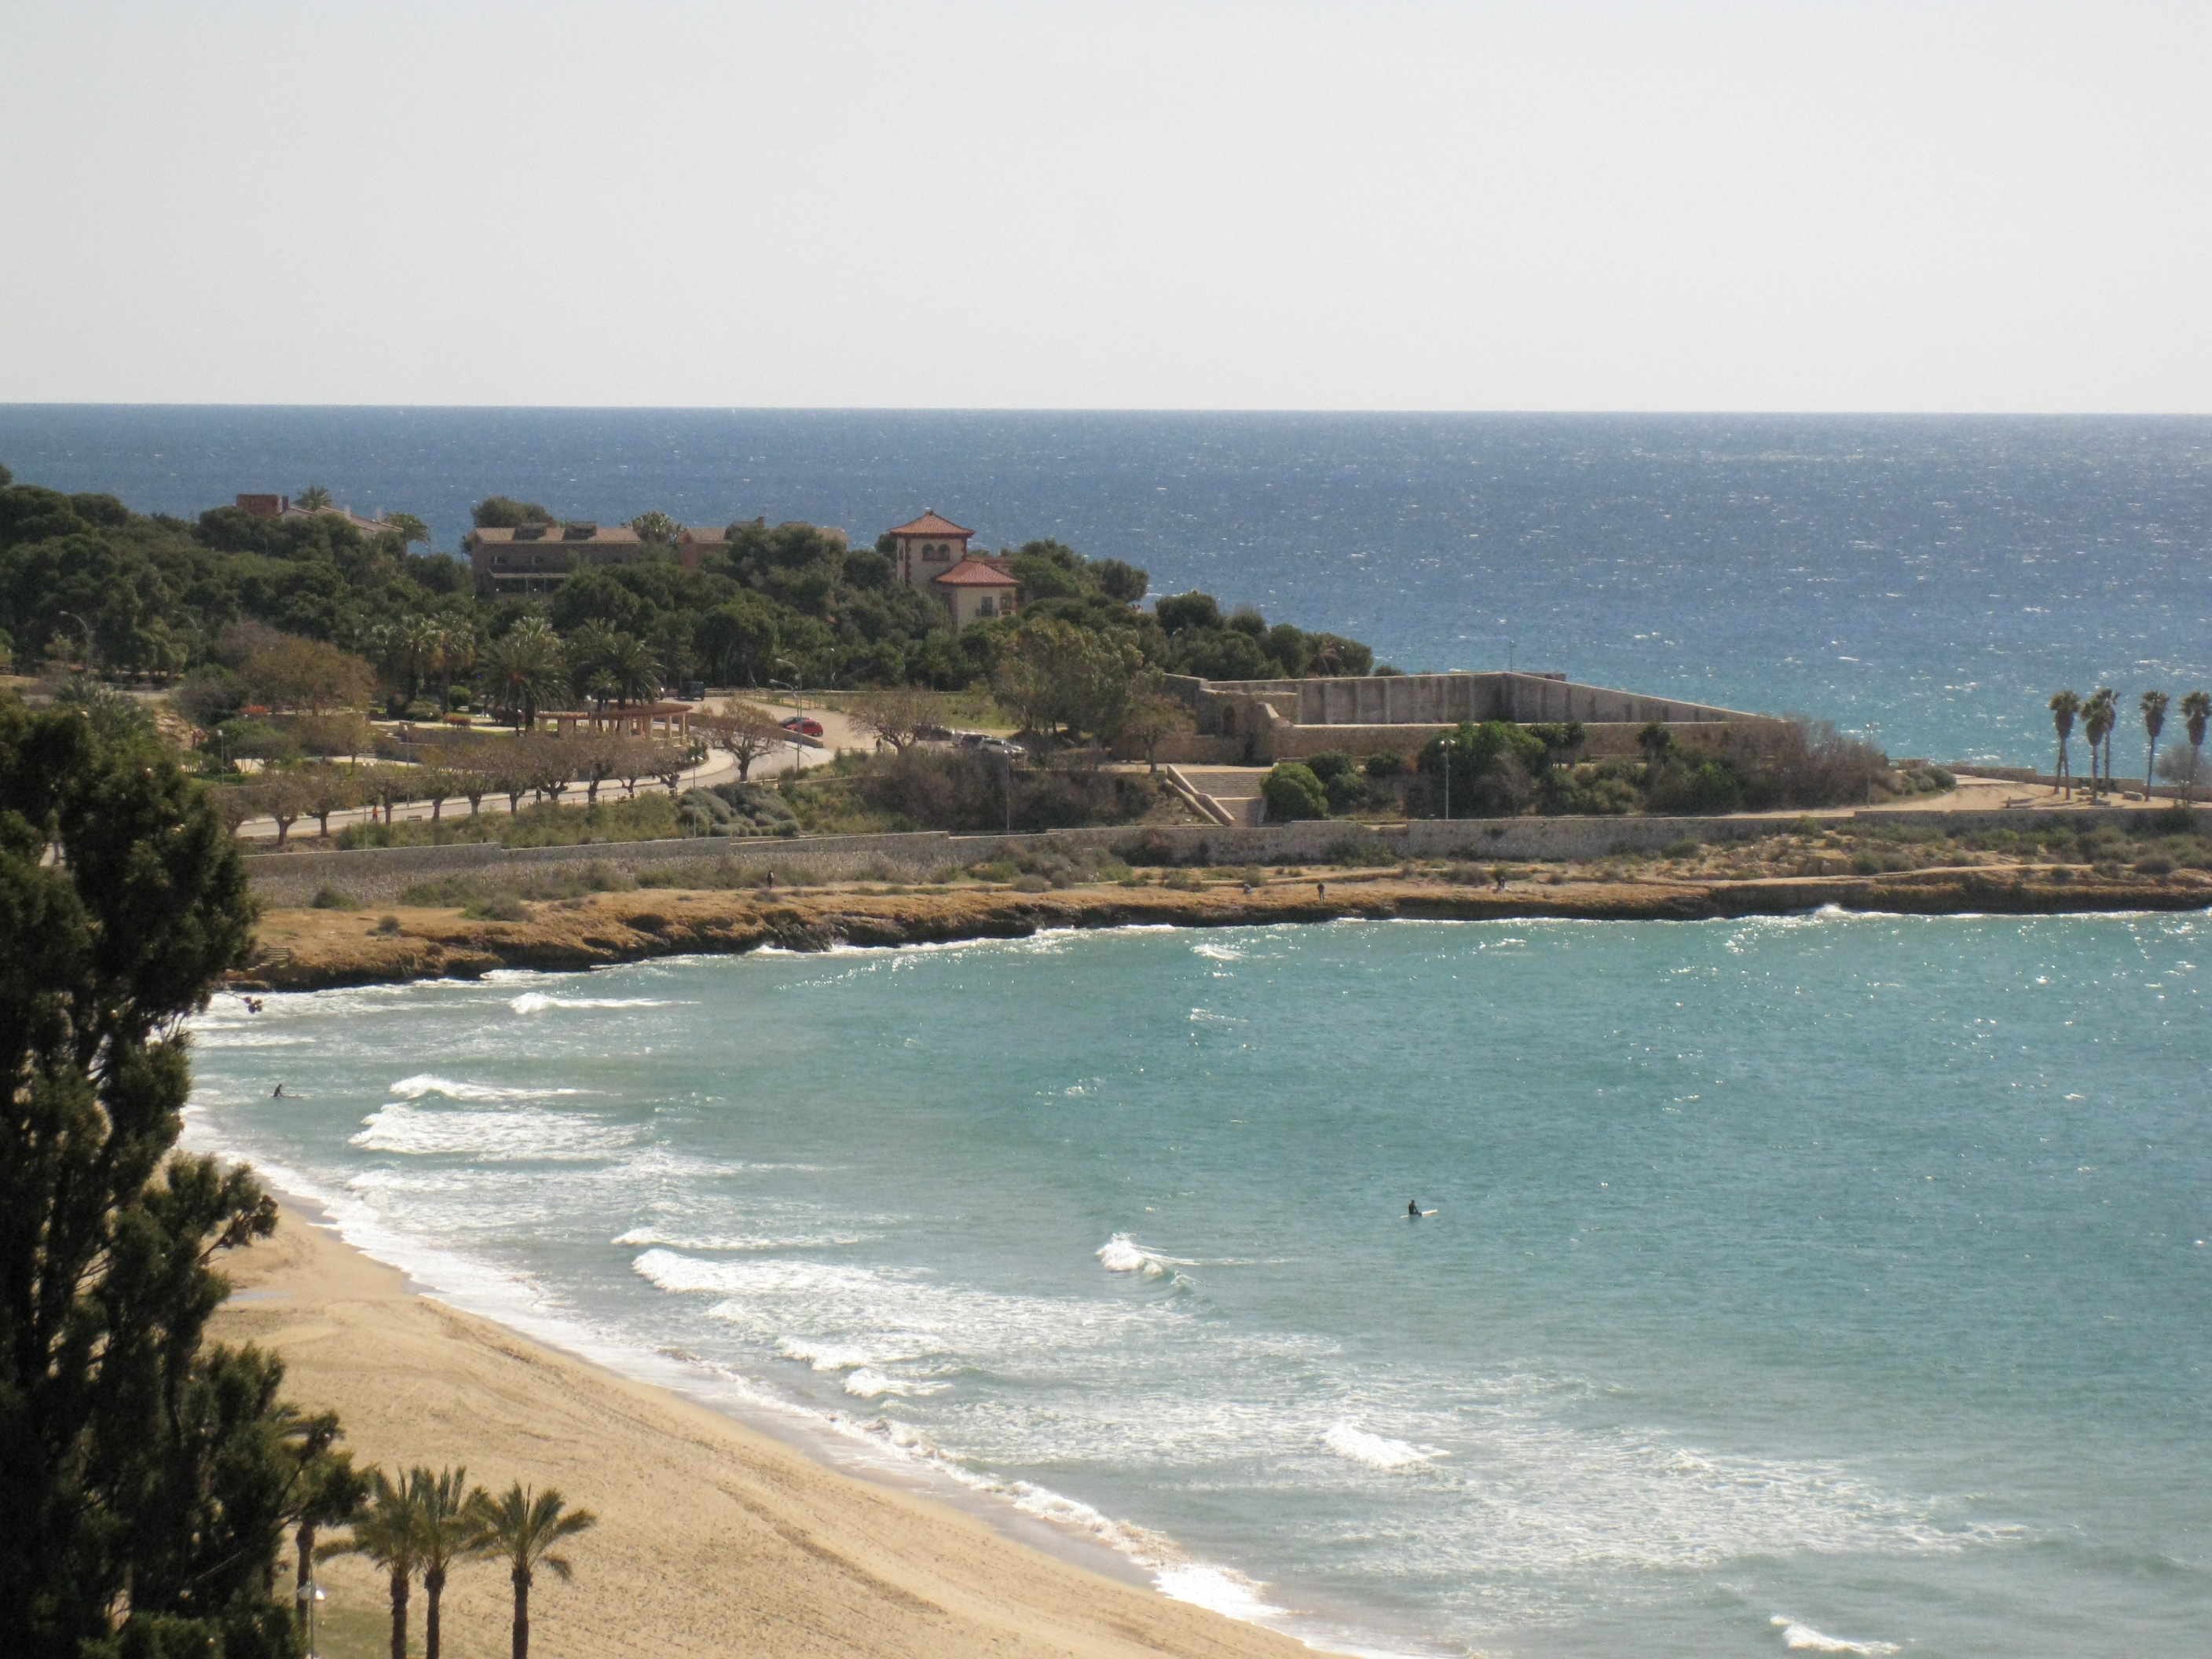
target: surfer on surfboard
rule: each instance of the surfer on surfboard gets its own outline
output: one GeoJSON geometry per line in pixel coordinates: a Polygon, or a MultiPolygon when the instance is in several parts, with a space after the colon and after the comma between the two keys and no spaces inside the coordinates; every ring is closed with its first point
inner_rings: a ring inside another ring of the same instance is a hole
{"type": "Polygon", "coordinates": [[[1407,1219],[1419,1219],[1427,1216],[1433,1216],[1436,1212],[1435,1209],[1423,1210],[1418,1204],[1417,1200],[1409,1199],[1407,1213],[1407,1219]]]}

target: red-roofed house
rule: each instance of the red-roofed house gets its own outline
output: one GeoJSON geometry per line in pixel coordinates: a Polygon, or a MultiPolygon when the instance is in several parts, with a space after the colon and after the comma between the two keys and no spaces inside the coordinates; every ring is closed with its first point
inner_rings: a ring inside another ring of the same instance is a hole
{"type": "Polygon", "coordinates": [[[887,532],[897,580],[905,586],[940,598],[949,606],[955,632],[975,621],[1015,612],[1020,585],[1002,561],[969,554],[969,543],[975,533],[927,509],[920,518],[887,532]]]}
{"type": "Polygon", "coordinates": [[[369,519],[334,505],[312,508],[297,505],[286,495],[242,493],[235,496],[235,506],[251,517],[290,522],[324,515],[342,520],[368,538],[396,529],[384,520],[369,519]]]}
{"type": "Polygon", "coordinates": [[[891,554],[901,584],[927,592],[933,580],[968,556],[969,543],[974,533],[927,508],[918,519],[887,532],[894,545],[891,554]]]}
{"type": "Polygon", "coordinates": [[[973,621],[1015,613],[1020,583],[999,562],[970,556],[933,579],[930,586],[949,604],[955,633],[973,621]]]}

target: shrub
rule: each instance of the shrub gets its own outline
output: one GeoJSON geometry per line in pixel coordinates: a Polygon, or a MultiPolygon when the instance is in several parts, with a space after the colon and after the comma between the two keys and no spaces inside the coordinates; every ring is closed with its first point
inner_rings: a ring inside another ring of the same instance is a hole
{"type": "Polygon", "coordinates": [[[1386,866],[1395,861],[1395,856],[1390,849],[1378,841],[1347,838],[1332,843],[1323,853],[1322,863],[1340,867],[1372,867],[1386,866]]]}
{"type": "Polygon", "coordinates": [[[526,906],[511,894],[497,894],[470,900],[463,908],[462,915],[466,919],[507,922],[526,921],[530,914],[526,906]]]}
{"type": "Polygon", "coordinates": [[[319,889],[310,902],[312,908],[350,911],[361,908],[360,901],[349,892],[336,886],[325,884],[319,889]]]}
{"type": "Polygon", "coordinates": [[[1338,777],[1356,773],[1358,769],[1352,757],[1344,751],[1324,751],[1306,758],[1304,765],[1324,787],[1338,777]]]}
{"type": "Polygon", "coordinates": [[[2133,867],[2136,874],[2160,877],[2171,874],[2176,866],[2172,859],[2161,854],[2151,854],[2136,859],[2133,867]]]}
{"type": "Polygon", "coordinates": [[[1198,873],[1192,870],[1178,868],[1170,871],[1161,884],[1170,889],[1180,891],[1198,890],[1204,884],[1198,873]]]}
{"type": "Polygon", "coordinates": [[[1371,755],[1365,760],[1364,769],[1369,779],[1382,780],[1395,778],[1405,775],[1408,769],[1402,756],[1393,753],[1371,755]]]}
{"type": "Polygon", "coordinates": [[[1366,801],[1367,791],[1365,781],[1357,770],[1347,769],[1322,780],[1331,812],[1343,813],[1355,810],[1366,801]]]}
{"type": "Polygon", "coordinates": [[[1029,873],[1019,876],[1011,884],[1014,890],[1027,893],[1036,893],[1049,890],[1054,884],[1048,878],[1041,874],[1029,873]]]}
{"type": "Polygon", "coordinates": [[[1326,817],[1328,813],[1328,799],[1319,780],[1310,768],[1295,761],[1276,764],[1263,786],[1263,796],[1269,821],[1285,822],[1326,817]]]}
{"type": "Polygon", "coordinates": [[[396,935],[401,932],[401,925],[398,918],[392,915],[386,915],[380,917],[374,930],[376,933],[385,935],[396,935]]]}
{"type": "Polygon", "coordinates": [[[1662,850],[1662,856],[1670,859],[1688,859],[1698,856],[1704,848],[1704,843],[1691,836],[1682,836],[1670,842],[1662,850]]]}

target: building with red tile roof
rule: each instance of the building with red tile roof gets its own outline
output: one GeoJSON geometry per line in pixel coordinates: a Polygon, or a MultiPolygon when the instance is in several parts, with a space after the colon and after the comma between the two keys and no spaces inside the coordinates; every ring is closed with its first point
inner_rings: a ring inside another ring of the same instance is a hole
{"type": "Polygon", "coordinates": [[[971,554],[968,546],[975,532],[956,524],[929,508],[921,517],[886,532],[897,581],[908,588],[933,595],[947,605],[956,633],[973,621],[1013,613],[1018,605],[1019,584],[1003,561],[971,554]]]}

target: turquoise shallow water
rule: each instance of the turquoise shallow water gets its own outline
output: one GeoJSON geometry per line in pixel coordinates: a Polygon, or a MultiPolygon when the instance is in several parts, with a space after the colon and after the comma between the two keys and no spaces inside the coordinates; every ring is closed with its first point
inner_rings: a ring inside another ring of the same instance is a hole
{"type": "Polygon", "coordinates": [[[1701,1656],[1814,1650],[2069,1656],[2212,1651],[2212,1325],[2202,957],[2208,918],[1917,919],[1829,916],[1715,924],[1359,924],[1215,932],[1140,930],[929,950],[686,960],[598,973],[273,997],[258,1017],[225,1000],[200,1023],[195,1139],[246,1153],[446,1293],[587,1344],[802,1410],[840,1433],[1107,1538],[1172,1591],[1264,1617],[1313,1640],[1404,1653],[1701,1656]]]}

